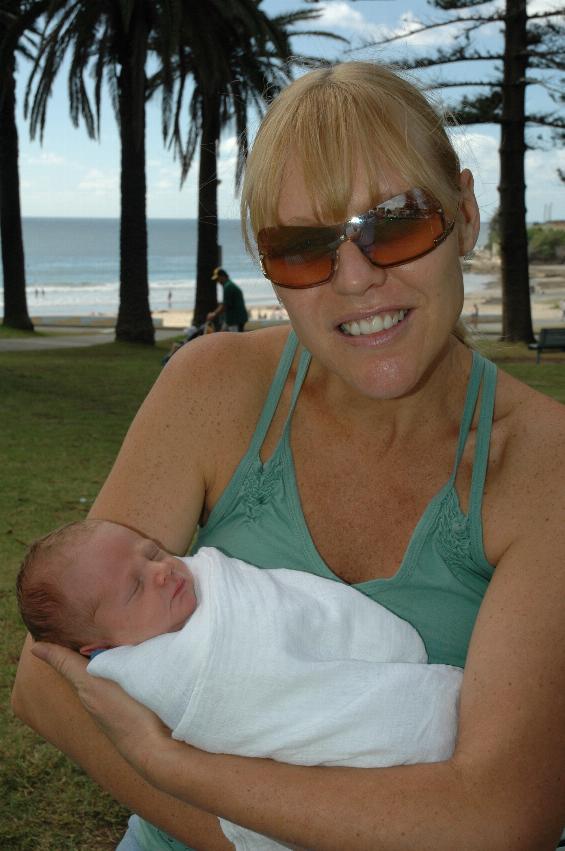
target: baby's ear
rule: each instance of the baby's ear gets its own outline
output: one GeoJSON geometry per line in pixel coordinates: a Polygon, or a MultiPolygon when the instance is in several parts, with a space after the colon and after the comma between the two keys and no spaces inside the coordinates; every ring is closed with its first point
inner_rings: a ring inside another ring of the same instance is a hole
{"type": "Polygon", "coordinates": [[[95,643],[81,647],[79,651],[81,655],[88,657],[92,657],[99,652],[103,652],[105,650],[110,649],[111,645],[105,643],[95,643]]]}

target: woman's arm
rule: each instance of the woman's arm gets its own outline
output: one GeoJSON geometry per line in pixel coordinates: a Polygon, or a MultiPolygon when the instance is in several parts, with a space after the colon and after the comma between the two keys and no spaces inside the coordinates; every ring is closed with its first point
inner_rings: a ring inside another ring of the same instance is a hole
{"type": "MultiPolygon", "coordinates": [[[[148,721],[147,734],[133,742],[111,726],[119,713],[104,716],[101,680],[89,677],[90,707],[133,767],[165,794],[291,844],[318,849],[364,848],[391,851],[417,847],[437,851],[503,851],[544,851],[555,846],[565,812],[565,793],[562,769],[565,759],[565,596],[563,560],[565,549],[563,443],[553,439],[535,476],[530,473],[516,525],[519,531],[506,549],[484,601],[471,644],[462,694],[458,748],[452,760],[443,763],[382,769],[303,768],[259,760],[205,754],[172,740],[148,721]]],[[[175,372],[182,350],[165,369],[164,376],[133,425],[111,478],[95,507],[96,515],[136,525],[179,553],[187,543],[181,530],[196,519],[203,492],[193,504],[184,474],[188,469],[194,487],[223,489],[219,469],[226,477],[242,453],[237,446],[227,459],[221,431],[227,427],[231,443],[237,434],[250,434],[250,422],[258,414],[257,400],[246,398],[241,406],[229,404],[246,391],[226,373],[222,390],[207,400],[205,411],[197,410],[202,398],[185,389],[187,374],[175,372]],[[230,423],[211,416],[215,406],[230,410],[230,423]],[[196,432],[184,412],[193,404],[196,432]],[[145,449],[161,441],[166,445],[156,454],[145,449]],[[136,479],[127,477],[132,463],[136,479]],[[172,413],[161,418],[159,408],[172,413]]],[[[54,684],[59,678],[38,673],[39,664],[25,655],[16,690],[16,707],[38,730],[94,773],[96,753],[79,733],[85,715],[78,712],[76,699],[54,684]],[[53,721],[38,716],[36,704],[47,698],[53,721]],[[61,721],[57,718],[56,693],[65,704],[61,721]]],[[[162,799],[144,798],[142,813],[151,821],[163,824],[162,799]]],[[[54,650],[57,667],[74,682],[84,674],[68,661],[69,653],[54,650]]],[[[214,353],[207,372],[194,365],[203,395],[211,374],[226,358],[214,353]]],[[[112,786],[113,795],[130,803],[132,776],[112,786]]],[[[125,777],[114,756],[105,758],[108,774],[125,777]]],[[[183,825],[182,832],[167,829],[189,844],[195,842],[192,832],[183,825]]],[[[126,716],[134,702],[123,696],[126,716]]],[[[555,428],[548,426],[543,433],[547,437],[555,428]]],[[[239,338],[247,335],[208,335],[239,338]]]]}
{"type": "Polygon", "coordinates": [[[17,673],[11,705],[16,715],[79,765],[107,792],[126,807],[146,818],[170,834],[196,848],[217,851],[233,848],[223,835],[216,817],[198,810],[150,786],[122,757],[85,710],[74,691],[64,679],[31,654],[32,640],[28,637],[24,646],[17,673]]]}
{"type": "Polygon", "coordinates": [[[198,338],[180,349],[166,366],[138,412],[127,434],[114,465],[91,510],[90,516],[132,526],[159,541],[169,551],[182,555],[186,553],[203,512],[211,509],[225,488],[245,451],[261,410],[287,331],[283,329],[284,334],[263,331],[240,335],[216,334],[198,338]]]}
{"type": "MultiPolygon", "coordinates": [[[[230,392],[235,393],[234,373],[238,371],[238,357],[249,357],[246,350],[254,347],[252,335],[215,335],[194,341],[179,351],[161,374],[131,426],[112,471],[90,514],[129,525],[160,541],[169,551],[185,554],[206,500],[214,497],[214,488],[220,493],[224,482],[216,479],[216,466],[228,479],[241,449],[236,444],[236,436],[249,434],[252,424],[241,417],[256,415],[249,382],[245,382],[230,405],[230,392]],[[228,434],[233,458],[221,454],[228,434]]],[[[219,830],[216,819],[170,799],[150,787],[124,761],[88,715],[65,680],[30,654],[32,643],[28,637],[23,650],[13,690],[12,703],[15,715],[83,767],[99,784],[122,803],[196,848],[230,847],[219,830]]],[[[239,373],[245,376],[255,365],[247,364],[239,373]]],[[[258,380],[256,392],[261,394],[262,388],[258,380]]]]}
{"type": "Polygon", "coordinates": [[[527,530],[501,560],[477,621],[464,680],[459,740],[454,758],[442,763],[375,769],[318,768],[287,766],[276,762],[206,754],[170,739],[152,715],[122,693],[113,691],[111,705],[96,678],[85,678],[80,657],[59,648],[50,648],[49,660],[81,690],[83,700],[137,771],[163,792],[289,844],[323,851],[347,848],[399,851],[416,847],[436,851],[500,851],[548,851],[555,848],[565,819],[565,789],[562,768],[565,757],[565,599],[562,563],[565,542],[557,526],[555,535],[531,540],[527,530]],[[144,734],[132,738],[129,733],[133,726],[144,734]]]}

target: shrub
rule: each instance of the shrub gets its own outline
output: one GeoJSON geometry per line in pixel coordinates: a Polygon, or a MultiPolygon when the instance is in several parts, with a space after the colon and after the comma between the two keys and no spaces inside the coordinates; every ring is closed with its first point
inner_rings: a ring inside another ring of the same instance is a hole
{"type": "Polygon", "coordinates": [[[538,226],[534,226],[528,229],[529,255],[530,261],[547,262],[562,262],[565,258],[565,230],[538,226]]]}

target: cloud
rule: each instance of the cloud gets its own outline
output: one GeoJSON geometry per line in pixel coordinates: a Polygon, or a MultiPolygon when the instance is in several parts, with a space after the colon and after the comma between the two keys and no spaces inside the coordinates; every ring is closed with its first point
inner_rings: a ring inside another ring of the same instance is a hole
{"type": "Polygon", "coordinates": [[[563,189],[563,185],[558,178],[557,169],[565,170],[565,150],[553,148],[549,150],[528,150],[526,154],[527,210],[527,221],[543,221],[547,216],[551,219],[565,219],[565,203],[563,189]]]}
{"type": "Polygon", "coordinates": [[[49,166],[54,166],[69,165],[68,161],[63,157],[53,152],[41,151],[38,155],[30,156],[28,155],[23,157],[24,165],[27,166],[38,166],[42,167],[49,166]]]}
{"type": "Polygon", "coordinates": [[[235,135],[222,139],[220,143],[220,156],[222,157],[237,156],[237,139],[235,135]]]}
{"type": "Polygon", "coordinates": [[[218,176],[222,184],[227,192],[223,192],[229,197],[229,193],[233,195],[235,184],[235,176],[237,161],[237,139],[235,135],[222,140],[220,147],[220,157],[218,161],[218,176]]]}
{"type": "Polygon", "coordinates": [[[174,163],[171,165],[161,166],[159,169],[159,175],[161,179],[168,179],[173,180],[178,182],[179,177],[180,173],[180,168],[178,164],[174,163]]]}
{"type": "Polygon", "coordinates": [[[409,46],[434,46],[452,40],[460,29],[458,25],[438,28],[417,34],[418,30],[422,27],[422,22],[409,10],[399,15],[397,23],[392,25],[376,24],[367,19],[359,9],[354,8],[343,0],[320,5],[321,16],[316,23],[320,29],[327,29],[336,33],[362,36],[364,40],[383,41],[394,37],[407,38],[409,46]]]}
{"type": "MultiPolygon", "coordinates": [[[[498,187],[500,170],[498,132],[494,131],[490,134],[465,128],[456,128],[449,133],[461,160],[462,166],[470,168],[475,178],[475,190],[482,218],[488,220],[499,205],[498,187]]],[[[547,208],[551,207],[550,217],[554,219],[565,219],[565,203],[562,185],[557,176],[557,168],[565,169],[565,150],[552,148],[548,150],[527,150],[525,163],[527,222],[542,221],[547,208]]]]}
{"type": "Polygon", "coordinates": [[[559,12],[563,13],[563,4],[554,0],[528,0],[527,5],[527,10],[529,14],[535,14],[549,12],[559,12]]]}
{"type": "Polygon", "coordinates": [[[482,132],[470,130],[466,128],[455,128],[450,131],[450,137],[458,154],[463,168],[468,168],[472,171],[475,181],[475,192],[481,213],[482,218],[489,220],[499,205],[498,188],[500,166],[499,161],[499,142],[497,136],[482,132]]]}
{"type": "Polygon", "coordinates": [[[319,9],[321,13],[319,18],[316,21],[316,27],[320,29],[326,29],[341,34],[340,30],[345,30],[356,33],[367,34],[367,29],[379,29],[374,25],[370,24],[364,17],[360,11],[351,7],[348,3],[338,0],[339,1],[320,5],[319,9]]]}
{"type": "Polygon", "coordinates": [[[418,32],[423,26],[436,20],[440,21],[440,18],[420,21],[412,12],[408,11],[400,15],[398,23],[392,27],[383,26],[374,28],[379,32],[379,41],[395,37],[400,39],[405,38],[410,47],[419,46],[435,46],[444,45],[454,39],[461,30],[460,24],[456,24],[439,27],[422,32],[418,32]]]}
{"type": "Polygon", "coordinates": [[[81,191],[86,190],[94,193],[98,195],[114,194],[119,191],[119,179],[116,174],[106,173],[98,169],[90,169],[80,181],[77,188],[81,191]]]}
{"type": "MultiPolygon", "coordinates": [[[[557,168],[565,169],[565,149],[554,148],[550,150],[535,149],[526,151],[526,161],[530,175],[533,175],[540,178],[540,185],[551,176],[549,169],[554,167],[557,168]]],[[[543,186],[539,187],[543,190],[543,186]]]]}

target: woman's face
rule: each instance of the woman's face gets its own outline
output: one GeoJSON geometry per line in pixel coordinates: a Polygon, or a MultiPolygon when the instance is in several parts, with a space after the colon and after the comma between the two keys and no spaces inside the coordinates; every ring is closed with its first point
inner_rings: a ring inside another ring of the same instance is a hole
{"type": "MultiPolygon", "coordinates": [[[[352,242],[345,242],[339,250],[338,268],[329,283],[310,289],[298,290],[276,287],[277,293],[287,310],[298,337],[320,365],[356,392],[371,398],[387,399],[405,396],[415,389],[432,364],[446,351],[453,341],[451,334],[461,311],[463,300],[463,282],[459,256],[472,248],[478,227],[478,212],[472,189],[472,175],[467,170],[461,175],[462,199],[457,224],[452,234],[430,254],[404,265],[386,269],[375,268],[352,242]],[[359,328],[367,330],[381,323],[368,324],[377,315],[385,326],[395,321],[391,328],[352,335],[350,322],[361,323],[359,328]]],[[[290,161],[279,202],[279,215],[282,225],[305,225],[319,223],[305,189],[300,166],[290,161]]],[[[347,216],[365,213],[376,201],[386,200],[412,187],[391,174],[382,185],[379,199],[370,198],[360,169],[354,185],[347,216]]]]}

